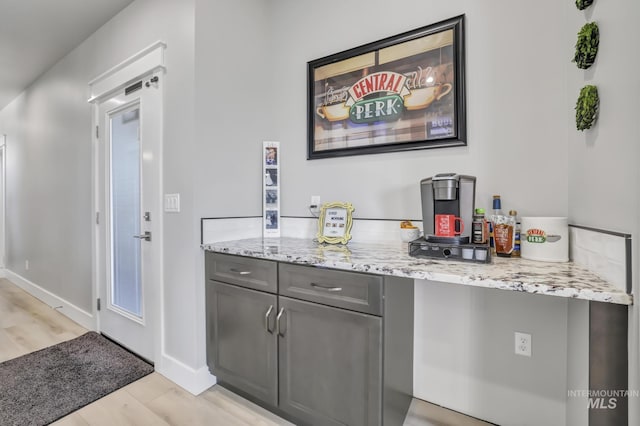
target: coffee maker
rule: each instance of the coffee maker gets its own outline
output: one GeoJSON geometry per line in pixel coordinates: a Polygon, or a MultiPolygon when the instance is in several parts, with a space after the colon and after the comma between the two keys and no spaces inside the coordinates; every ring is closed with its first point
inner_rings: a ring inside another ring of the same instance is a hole
{"type": "Polygon", "coordinates": [[[426,241],[434,241],[443,239],[434,236],[435,215],[441,214],[452,215],[462,218],[464,229],[459,236],[443,238],[462,244],[466,244],[470,242],[472,231],[472,222],[475,209],[475,191],[476,177],[451,173],[442,173],[420,181],[424,234],[426,241]]]}

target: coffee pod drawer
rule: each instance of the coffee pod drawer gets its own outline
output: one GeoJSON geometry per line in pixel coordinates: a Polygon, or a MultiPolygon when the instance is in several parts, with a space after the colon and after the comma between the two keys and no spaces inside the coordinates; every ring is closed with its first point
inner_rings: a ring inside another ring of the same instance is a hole
{"type": "Polygon", "coordinates": [[[279,294],[285,296],[375,315],[382,315],[382,289],[383,277],[353,272],[340,271],[281,263],[279,267],[279,294]]]}
{"type": "Polygon", "coordinates": [[[277,263],[272,261],[246,257],[207,252],[206,255],[206,267],[207,279],[237,285],[244,287],[272,293],[277,293],[277,263]]]}
{"type": "Polygon", "coordinates": [[[439,242],[432,242],[422,238],[417,240],[410,242],[408,246],[408,254],[413,257],[438,259],[443,260],[451,260],[464,262],[481,263],[491,263],[491,252],[488,244],[450,244],[439,242]]]}

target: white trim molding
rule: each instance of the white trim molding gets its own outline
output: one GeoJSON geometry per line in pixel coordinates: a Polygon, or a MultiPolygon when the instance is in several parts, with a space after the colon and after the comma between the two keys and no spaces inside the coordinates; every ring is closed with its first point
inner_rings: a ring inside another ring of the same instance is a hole
{"type": "Polygon", "coordinates": [[[38,299],[87,329],[92,330],[96,330],[95,318],[92,314],[85,311],[64,299],[54,294],[12,271],[5,269],[6,277],[11,282],[38,299]]]}
{"type": "MultiPolygon", "coordinates": [[[[101,192],[99,175],[100,163],[99,141],[102,135],[98,135],[98,128],[101,117],[99,111],[101,103],[126,91],[125,87],[152,76],[157,77],[166,72],[165,57],[166,42],[156,41],[88,82],[90,97],[87,101],[92,104],[92,124],[91,128],[92,152],[92,201],[94,214],[102,213],[100,223],[96,222],[92,236],[92,288],[93,300],[99,297],[100,282],[104,273],[100,266],[100,261],[105,252],[103,246],[105,242],[100,239],[100,227],[105,225],[104,212],[101,212],[101,192]]],[[[156,287],[152,293],[157,295],[158,300],[152,300],[148,315],[151,319],[150,327],[154,342],[153,361],[158,365],[162,355],[161,349],[164,338],[162,327],[164,319],[163,301],[164,283],[163,269],[160,264],[157,271],[152,273],[158,276],[152,281],[156,287]]],[[[159,109],[154,112],[154,119],[157,118],[160,131],[159,137],[152,138],[159,145],[153,173],[157,181],[150,190],[162,198],[163,191],[162,168],[163,125],[164,105],[162,99],[163,84],[155,84],[156,94],[150,104],[159,104],[159,109]]],[[[163,258],[163,214],[158,214],[154,220],[154,240],[157,244],[160,263],[163,258]]],[[[101,331],[100,316],[94,306],[95,328],[101,331]]],[[[161,201],[157,210],[162,212],[161,201]]],[[[149,88],[149,81],[145,84],[149,88]]],[[[102,129],[100,133],[106,133],[102,129]]]]}
{"type": "Polygon", "coordinates": [[[145,74],[165,69],[165,63],[164,52],[166,48],[166,44],[162,41],[158,41],[145,48],[103,73],[89,82],[90,94],[89,103],[92,103],[110,95],[114,90],[127,85],[136,79],[145,74]]]}
{"type": "Polygon", "coordinates": [[[210,374],[207,365],[197,369],[192,368],[178,360],[166,354],[162,354],[161,358],[155,364],[155,370],[160,374],[194,395],[198,395],[217,383],[216,377],[210,374]]]}

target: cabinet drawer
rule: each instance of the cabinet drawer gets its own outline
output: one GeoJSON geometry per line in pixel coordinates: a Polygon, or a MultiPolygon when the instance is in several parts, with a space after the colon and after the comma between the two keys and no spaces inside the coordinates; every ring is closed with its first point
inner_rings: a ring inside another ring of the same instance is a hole
{"type": "Polygon", "coordinates": [[[277,293],[277,263],[272,261],[218,253],[206,252],[206,276],[208,280],[215,280],[254,289],[273,293],[277,293]]]}
{"type": "Polygon", "coordinates": [[[365,274],[280,263],[279,268],[279,283],[280,287],[279,294],[299,299],[376,315],[382,315],[382,277],[365,274]]]}

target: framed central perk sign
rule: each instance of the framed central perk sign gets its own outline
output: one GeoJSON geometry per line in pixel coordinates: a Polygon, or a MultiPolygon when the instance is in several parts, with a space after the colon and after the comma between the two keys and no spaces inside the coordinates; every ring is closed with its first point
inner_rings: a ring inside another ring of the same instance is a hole
{"type": "Polygon", "coordinates": [[[308,159],[452,146],[466,145],[466,126],[464,70],[464,15],[310,62],[308,66],[308,159]]]}

